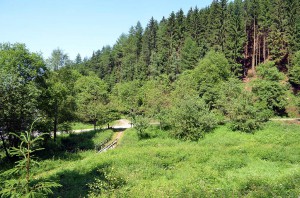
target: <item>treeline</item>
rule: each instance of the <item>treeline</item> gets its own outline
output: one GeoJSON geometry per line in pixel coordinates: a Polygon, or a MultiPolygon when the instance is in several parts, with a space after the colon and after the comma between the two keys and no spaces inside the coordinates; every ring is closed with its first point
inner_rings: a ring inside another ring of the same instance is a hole
{"type": "Polygon", "coordinates": [[[192,8],[185,14],[181,9],[177,12],[172,12],[168,17],[158,21],[152,18],[144,29],[139,22],[134,26],[130,28],[129,33],[121,35],[113,47],[109,46],[104,47],[94,53],[91,59],[84,64],[84,71],[88,68],[96,73],[100,78],[113,85],[118,82],[124,82],[134,80],[146,80],[157,77],[162,74],[167,74],[170,80],[173,81],[177,79],[179,74],[186,70],[195,68],[199,59],[203,58],[208,51],[212,50],[224,53],[230,64],[230,69],[237,77],[244,77],[248,75],[255,75],[256,71],[256,66],[267,61],[274,61],[277,67],[283,72],[287,72],[293,56],[300,48],[300,3],[296,0],[237,0],[229,2],[226,0],[214,0],[210,6],[202,9],[192,8]]]}

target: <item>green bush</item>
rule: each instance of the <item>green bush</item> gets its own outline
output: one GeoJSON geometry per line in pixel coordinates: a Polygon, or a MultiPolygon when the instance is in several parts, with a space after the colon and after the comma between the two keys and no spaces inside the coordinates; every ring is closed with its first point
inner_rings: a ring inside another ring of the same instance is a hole
{"type": "Polygon", "coordinates": [[[58,130],[62,132],[68,133],[72,132],[72,124],[69,122],[64,122],[58,125],[58,130]]]}
{"type": "Polygon", "coordinates": [[[257,73],[262,79],[272,81],[279,81],[284,79],[284,74],[279,71],[275,64],[275,62],[268,62],[261,64],[257,66],[257,73]]]}
{"type": "Polygon", "coordinates": [[[205,132],[209,132],[216,127],[218,122],[217,117],[214,113],[210,111],[208,107],[202,99],[195,97],[187,97],[186,99],[175,101],[169,113],[169,119],[170,125],[172,129],[172,135],[176,138],[186,140],[190,140],[197,141],[198,139],[204,137],[205,132]]]}
{"type": "Polygon", "coordinates": [[[113,191],[125,185],[126,183],[125,179],[117,175],[113,168],[104,168],[99,170],[98,169],[99,177],[94,179],[96,180],[92,183],[88,184],[89,190],[90,188],[88,196],[91,197],[97,197],[105,193],[106,195],[109,194],[113,193],[113,191]]]}
{"type": "Polygon", "coordinates": [[[252,90],[252,91],[256,97],[257,95],[258,101],[265,103],[267,105],[267,109],[271,110],[277,115],[284,115],[285,113],[285,106],[287,105],[286,94],[286,87],[278,82],[263,80],[256,80],[258,81],[254,81],[254,84],[252,90]]]}
{"type": "Polygon", "coordinates": [[[300,84],[300,51],[298,51],[294,56],[292,61],[292,65],[289,69],[289,81],[294,85],[299,86],[300,84]]]}
{"type": "Polygon", "coordinates": [[[224,114],[229,120],[230,125],[229,125],[231,129],[237,131],[252,132],[260,128],[264,122],[268,121],[269,117],[273,114],[267,107],[263,101],[257,101],[251,92],[246,91],[241,82],[236,79],[230,79],[229,81],[221,84],[221,88],[219,90],[219,94],[216,106],[216,108],[224,114]]]}
{"type": "Polygon", "coordinates": [[[149,126],[149,120],[146,118],[142,116],[136,116],[134,122],[134,126],[137,132],[139,139],[143,139],[151,137],[146,132],[146,130],[149,126]]]}

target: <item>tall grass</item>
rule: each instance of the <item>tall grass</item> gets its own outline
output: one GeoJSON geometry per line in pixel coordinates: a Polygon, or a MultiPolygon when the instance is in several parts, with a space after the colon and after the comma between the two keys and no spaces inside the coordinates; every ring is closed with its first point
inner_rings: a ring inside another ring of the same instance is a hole
{"type": "MultiPolygon", "coordinates": [[[[56,190],[53,197],[83,197],[88,196],[90,190],[88,184],[92,183],[101,190],[101,197],[226,197],[299,197],[300,193],[300,126],[275,123],[268,123],[264,129],[253,134],[249,134],[229,131],[226,126],[220,127],[198,142],[185,142],[168,138],[167,132],[154,128],[148,129],[149,139],[139,140],[134,129],[127,130],[117,148],[103,153],[97,153],[92,150],[84,150],[65,154],[69,157],[54,158],[43,160],[41,167],[33,170],[37,178],[51,178],[64,186],[56,190]],[[119,181],[123,185],[113,185],[119,181]],[[107,173],[111,176],[106,177],[107,173]]],[[[91,136],[93,142],[97,136],[91,136]]]]}

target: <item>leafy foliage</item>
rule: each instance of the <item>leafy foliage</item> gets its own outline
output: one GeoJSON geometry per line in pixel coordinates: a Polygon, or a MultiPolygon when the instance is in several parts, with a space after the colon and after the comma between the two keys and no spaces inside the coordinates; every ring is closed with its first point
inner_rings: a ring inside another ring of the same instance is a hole
{"type": "Polygon", "coordinates": [[[140,94],[141,82],[137,80],[125,83],[120,83],[115,86],[112,92],[112,97],[115,103],[120,111],[123,112],[129,113],[130,117],[134,118],[134,117],[140,113],[140,108],[142,105],[142,97],[140,94]]]}
{"type": "Polygon", "coordinates": [[[170,111],[169,116],[169,121],[172,127],[172,131],[173,131],[172,135],[179,139],[188,140],[192,140],[196,141],[200,138],[204,137],[205,133],[209,132],[216,127],[218,121],[214,113],[210,111],[208,107],[203,100],[196,97],[188,97],[183,100],[175,101],[170,111]]]}
{"type": "Polygon", "coordinates": [[[221,84],[222,89],[220,89],[217,104],[217,109],[222,112],[225,116],[229,118],[230,128],[233,130],[237,130],[247,132],[252,132],[256,130],[261,128],[263,123],[267,121],[272,114],[271,110],[268,110],[266,104],[261,101],[257,101],[251,92],[246,91],[241,83],[236,79],[230,79],[229,81],[221,84]]]}
{"type": "Polygon", "coordinates": [[[230,67],[228,61],[224,55],[223,53],[211,51],[200,61],[198,66],[195,69],[193,76],[197,83],[197,91],[199,92],[199,96],[203,98],[210,108],[212,108],[215,103],[216,97],[216,88],[218,84],[222,82],[227,80],[230,76],[230,67]]]}
{"type": "Polygon", "coordinates": [[[260,64],[257,68],[257,73],[262,79],[270,81],[279,81],[284,79],[284,74],[279,72],[278,68],[276,67],[275,62],[265,62],[267,63],[260,64]]]}
{"type": "Polygon", "coordinates": [[[107,84],[102,80],[96,76],[83,76],[77,80],[74,87],[77,94],[76,102],[78,107],[77,111],[80,118],[85,121],[94,123],[94,129],[99,121],[103,124],[104,120],[107,121],[104,118],[107,111],[108,97],[107,88],[107,84]]]}
{"type": "Polygon", "coordinates": [[[150,136],[146,133],[146,129],[149,127],[149,120],[146,118],[142,116],[137,116],[134,121],[134,123],[133,123],[138,135],[139,139],[144,139],[149,137],[150,136]]]}
{"type": "Polygon", "coordinates": [[[267,104],[267,108],[271,110],[276,114],[284,114],[285,112],[285,107],[287,104],[285,93],[287,88],[279,83],[270,81],[260,80],[261,81],[256,81],[253,87],[253,92],[258,98],[258,100],[267,104]]]}
{"type": "Polygon", "coordinates": [[[104,169],[99,169],[98,171],[100,175],[100,178],[95,178],[95,181],[92,183],[88,184],[89,189],[89,197],[97,197],[103,194],[112,194],[114,190],[115,190],[125,185],[127,183],[126,182],[122,177],[114,175],[116,174],[113,168],[109,169],[110,168],[102,168],[104,169]]]}
{"type": "Polygon", "coordinates": [[[11,146],[19,144],[19,140],[10,135],[9,132],[13,132],[20,136],[21,131],[28,130],[35,117],[43,113],[40,109],[42,102],[39,98],[41,97],[44,86],[45,74],[46,70],[44,62],[41,56],[35,53],[30,53],[24,44],[20,44],[0,44],[0,113],[0,117],[1,123],[0,127],[2,132],[1,134],[1,138],[3,142],[3,146],[6,151],[7,158],[9,155],[8,150],[11,146]],[[3,141],[5,136],[8,141],[7,142],[3,141]]]}

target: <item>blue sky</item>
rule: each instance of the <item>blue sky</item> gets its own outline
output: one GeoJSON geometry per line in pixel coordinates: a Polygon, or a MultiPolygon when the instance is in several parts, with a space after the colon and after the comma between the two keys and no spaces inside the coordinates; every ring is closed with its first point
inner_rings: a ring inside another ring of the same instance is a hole
{"type": "Polygon", "coordinates": [[[0,0],[0,25],[1,29],[0,34],[0,42],[8,42],[13,43],[18,42],[25,43],[29,50],[35,52],[41,52],[46,59],[54,49],[59,48],[69,55],[72,60],[79,52],[82,57],[91,56],[92,52],[102,48],[104,45],[113,45],[118,38],[123,33],[127,33],[130,27],[140,21],[144,28],[152,16],[159,21],[165,16],[167,17],[173,11],[178,11],[181,7],[186,14],[190,7],[195,7],[202,8],[211,4],[212,0],[0,0]]]}

